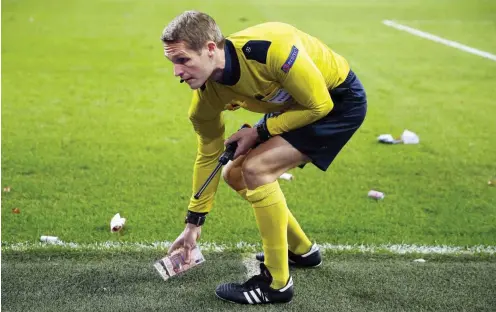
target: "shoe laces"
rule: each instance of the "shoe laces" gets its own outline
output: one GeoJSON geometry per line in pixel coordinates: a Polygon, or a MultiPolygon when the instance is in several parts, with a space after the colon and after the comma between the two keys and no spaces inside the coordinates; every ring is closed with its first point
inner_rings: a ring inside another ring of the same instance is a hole
{"type": "Polygon", "coordinates": [[[264,289],[270,287],[271,282],[272,278],[269,271],[263,263],[261,263],[260,266],[260,274],[252,276],[249,280],[244,283],[243,286],[247,287],[250,289],[254,289],[258,287],[262,289],[263,288],[264,289]]]}

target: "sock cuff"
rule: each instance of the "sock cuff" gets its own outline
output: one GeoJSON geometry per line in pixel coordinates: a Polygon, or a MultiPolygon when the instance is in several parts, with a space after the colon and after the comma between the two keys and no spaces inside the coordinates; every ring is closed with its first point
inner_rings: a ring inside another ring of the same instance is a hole
{"type": "Polygon", "coordinates": [[[270,194],[271,195],[275,193],[280,193],[280,196],[284,197],[280,188],[278,181],[274,181],[274,182],[260,186],[253,190],[247,190],[246,194],[247,200],[251,202],[254,208],[259,207],[264,207],[273,204],[274,199],[270,198],[270,194]]]}
{"type": "Polygon", "coordinates": [[[248,189],[246,188],[238,191],[237,192],[243,199],[248,200],[247,195],[247,193],[248,189]]]}

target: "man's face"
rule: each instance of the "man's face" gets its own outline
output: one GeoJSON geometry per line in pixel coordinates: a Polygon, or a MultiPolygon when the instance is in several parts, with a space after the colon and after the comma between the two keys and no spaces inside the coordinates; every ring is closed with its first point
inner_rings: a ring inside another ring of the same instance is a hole
{"type": "Polygon", "coordinates": [[[205,83],[212,73],[214,69],[214,61],[207,45],[200,50],[200,54],[196,51],[188,48],[183,42],[178,42],[176,43],[164,43],[164,51],[165,55],[174,65],[174,75],[179,77],[185,81],[189,85],[191,89],[198,89],[205,83]]]}

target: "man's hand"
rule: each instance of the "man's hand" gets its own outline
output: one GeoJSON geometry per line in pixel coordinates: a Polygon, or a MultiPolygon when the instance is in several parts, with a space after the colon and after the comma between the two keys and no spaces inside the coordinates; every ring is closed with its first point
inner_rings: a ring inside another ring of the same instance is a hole
{"type": "Polygon", "coordinates": [[[201,227],[197,227],[196,225],[191,224],[187,224],[183,232],[178,236],[174,242],[170,247],[168,251],[168,256],[175,250],[180,248],[184,248],[185,258],[185,263],[190,263],[191,257],[191,253],[192,249],[196,246],[196,241],[200,238],[201,232],[201,227]]]}
{"type": "Polygon", "coordinates": [[[231,136],[230,138],[225,141],[225,145],[226,145],[232,142],[237,142],[238,146],[234,155],[233,160],[242,155],[246,154],[256,143],[258,138],[258,134],[256,128],[242,128],[231,136]]]}

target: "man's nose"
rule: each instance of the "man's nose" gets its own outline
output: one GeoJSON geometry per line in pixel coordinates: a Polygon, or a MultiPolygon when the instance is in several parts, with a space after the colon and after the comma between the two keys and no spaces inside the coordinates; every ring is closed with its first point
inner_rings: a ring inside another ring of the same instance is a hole
{"type": "Polygon", "coordinates": [[[183,71],[182,66],[178,64],[174,64],[174,75],[177,76],[182,77],[183,73],[184,75],[184,69],[183,71]]]}

